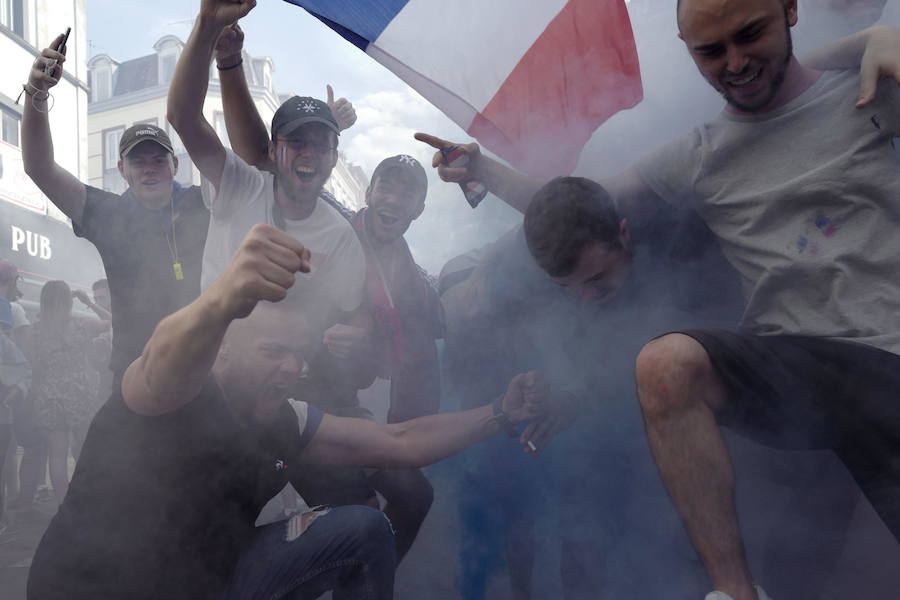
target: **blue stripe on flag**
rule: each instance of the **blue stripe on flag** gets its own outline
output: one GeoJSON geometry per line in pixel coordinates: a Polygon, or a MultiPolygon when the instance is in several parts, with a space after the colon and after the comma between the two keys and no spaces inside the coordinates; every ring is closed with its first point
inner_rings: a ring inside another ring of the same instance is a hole
{"type": "Polygon", "coordinates": [[[363,50],[372,42],[377,39],[392,20],[406,5],[409,0],[284,0],[305,9],[341,35],[346,39],[363,50]]]}

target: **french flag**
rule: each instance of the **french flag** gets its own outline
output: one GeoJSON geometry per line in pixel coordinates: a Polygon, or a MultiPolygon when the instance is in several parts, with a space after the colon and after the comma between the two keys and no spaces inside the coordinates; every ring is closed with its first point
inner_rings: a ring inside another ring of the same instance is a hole
{"type": "Polygon", "coordinates": [[[285,0],[302,7],[401,78],[487,148],[525,173],[544,178],[572,173],[583,148],[595,130],[616,112],[635,106],[643,97],[638,58],[628,13],[623,0],[285,0]]]}

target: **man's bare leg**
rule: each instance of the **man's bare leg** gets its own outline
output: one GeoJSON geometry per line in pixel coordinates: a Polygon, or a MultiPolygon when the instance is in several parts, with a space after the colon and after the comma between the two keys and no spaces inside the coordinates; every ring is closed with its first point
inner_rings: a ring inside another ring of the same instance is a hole
{"type": "Polygon", "coordinates": [[[680,515],[695,549],[706,567],[714,589],[727,593],[735,600],[756,600],[737,517],[735,502],[735,474],[728,452],[713,413],[727,402],[725,388],[712,366],[704,349],[696,340],[682,334],[670,334],[648,344],[638,357],[636,371],[638,393],[651,450],[665,486],[680,515]]]}

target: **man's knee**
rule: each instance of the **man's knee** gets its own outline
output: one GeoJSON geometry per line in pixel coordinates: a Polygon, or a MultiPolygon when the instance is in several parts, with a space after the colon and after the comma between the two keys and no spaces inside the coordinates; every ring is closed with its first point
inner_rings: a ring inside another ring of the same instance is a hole
{"type": "Polygon", "coordinates": [[[355,505],[336,508],[332,512],[340,518],[343,527],[359,540],[361,545],[393,548],[395,542],[393,529],[388,519],[382,511],[366,506],[355,505]]]}
{"type": "Polygon", "coordinates": [[[636,361],[635,372],[640,403],[646,416],[652,416],[690,403],[704,400],[720,386],[709,356],[701,344],[689,336],[682,334],[669,334],[649,342],[640,352],[636,361]]]}
{"type": "Polygon", "coordinates": [[[417,469],[405,470],[395,470],[394,469],[376,472],[368,481],[383,495],[388,504],[390,514],[399,514],[420,522],[424,520],[430,510],[434,497],[433,487],[421,471],[417,469]]]}

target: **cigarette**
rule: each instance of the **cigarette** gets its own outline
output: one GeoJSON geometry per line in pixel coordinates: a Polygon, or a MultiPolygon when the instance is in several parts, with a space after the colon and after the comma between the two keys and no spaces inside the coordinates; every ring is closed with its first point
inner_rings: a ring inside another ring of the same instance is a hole
{"type": "Polygon", "coordinates": [[[537,452],[537,448],[535,444],[530,440],[527,443],[528,448],[533,452],[537,452]]]}

